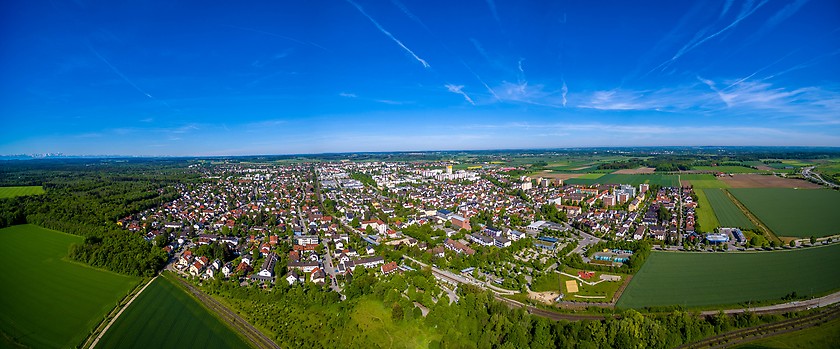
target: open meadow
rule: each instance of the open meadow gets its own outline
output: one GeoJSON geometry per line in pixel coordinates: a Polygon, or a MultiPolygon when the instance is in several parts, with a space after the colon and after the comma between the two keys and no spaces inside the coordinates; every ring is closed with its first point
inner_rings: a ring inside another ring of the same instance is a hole
{"type": "Polygon", "coordinates": [[[715,215],[720,225],[724,227],[738,227],[744,229],[756,229],[756,227],[738,206],[736,206],[726,194],[723,189],[717,189],[711,188],[702,190],[712,207],[715,215]]]}
{"type": "Polygon", "coordinates": [[[0,187],[0,199],[14,197],[19,196],[36,195],[45,193],[43,187],[39,186],[15,186],[13,187],[0,187]]]}
{"type": "Polygon", "coordinates": [[[840,233],[840,192],[824,189],[759,188],[744,188],[740,189],[727,189],[778,236],[797,237],[804,238],[812,236],[821,237],[840,233]]]}
{"type": "Polygon", "coordinates": [[[104,335],[96,347],[104,348],[247,348],[251,346],[183,290],[165,277],[157,277],[123,313],[104,335]]]}
{"type": "Polygon", "coordinates": [[[840,243],[828,246],[785,251],[737,253],[697,253],[653,252],[639,272],[635,275],[617,303],[618,308],[640,308],[648,306],[659,306],[680,305],[688,307],[698,307],[716,305],[730,305],[753,301],[778,300],[792,292],[802,296],[826,293],[840,288],[840,268],[836,267],[840,261],[840,243]]]}
{"type": "Polygon", "coordinates": [[[0,230],[0,265],[4,266],[0,277],[0,330],[6,338],[0,344],[14,342],[30,347],[45,348],[66,348],[78,346],[120,300],[139,283],[140,279],[93,268],[66,259],[71,244],[83,242],[83,238],[31,225],[19,225],[0,230]]]}

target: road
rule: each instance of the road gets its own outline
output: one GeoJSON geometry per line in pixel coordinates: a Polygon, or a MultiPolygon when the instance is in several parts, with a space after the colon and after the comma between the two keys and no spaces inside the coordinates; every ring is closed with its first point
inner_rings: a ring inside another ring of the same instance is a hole
{"type": "Polygon", "coordinates": [[[815,180],[831,188],[840,188],[840,185],[835,184],[827,181],[822,178],[820,174],[812,171],[816,166],[811,166],[809,167],[803,168],[802,172],[801,172],[803,176],[809,179],[815,180]]]}

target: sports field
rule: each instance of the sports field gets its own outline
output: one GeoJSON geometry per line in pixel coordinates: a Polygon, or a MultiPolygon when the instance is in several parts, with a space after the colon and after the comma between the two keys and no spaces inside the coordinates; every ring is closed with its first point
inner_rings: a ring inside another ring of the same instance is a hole
{"type": "Polygon", "coordinates": [[[39,186],[16,186],[14,187],[0,187],[0,199],[13,197],[20,196],[35,195],[44,193],[43,187],[39,186]]]}
{"type": "Polygon", "coordinates": [[[634,277],[616,305],[623,308],[641,308],[647,306],[683,305],[688,307],[737,304],[742,302],[780,299],[791,292],[795,292],[799,295],[813,295],[840,289],[840,268],[835,267],[840,261],[840,243],[829,246],[786,251],[743,253],[699,253],[653,252],[639,272],[634,277]]]}
{"type": "Polygon", "coordinates": [[[607,174],[594,179],[573,178],[566,181],[567,184],[579,184],[583,185],[604,184],[625,184],[636,185],[644,183],[663,186],[679,186],[679,180],[677,175],[651,174],[607,174]]]}
{"type": "Polygon", "coordinates": [[[755,225],[749,220],[746,216],[730,199],[722,189],[702,189],[712,207],[720,226],[727,227],[737,227],[745,229],[756,229],[755,225]]]}
{"type": "Polygon", "coordinates": [[[763,188],[741,188],[728,190],[777,235],[782,236],[795,237],[826,236],[840,233],[840,192],[824,189],[763,188]]]}
{"type": "Polygon", "coordinates": [[[157,277],[122,314],[106,333],[96,347],[98,348],[249,348],[248,344],[183,290],[164,277],[157,277]]]}
{"type": "Polygon", "coordinates": [[[19,225],[0,230],[0,263],[3,267],[0,278],[0,331],[12,340],[29,347],[42,348],[65,348],[78,346],[113,307],[135,286],[139,283],[140,279],[92,268],[82,264],[65,260],[71,244],[83,242],[83,238],[31,225],[19,225]]]}

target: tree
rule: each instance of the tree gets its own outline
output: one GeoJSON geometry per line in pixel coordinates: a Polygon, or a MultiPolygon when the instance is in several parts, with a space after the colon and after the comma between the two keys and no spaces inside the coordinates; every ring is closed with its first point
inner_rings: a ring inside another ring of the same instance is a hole
{"type": "Polygon", "coordinates": [[[392,311],[391,315],[393,320],[396,321],[402,320],[404,316],[404,312],[401,305],[398,303],[394,303],[393,308],[392,306],[392,311]]]}
{"type": "Polygon", "coordinates": [[[815,236],[811,236],[810,238],[810,242],[812,245],[816,243],[817,241],[817,240],[815,236]]]}
{"type": "Polygon", "coordinates": [[[790,247],[794,247],[796,246],[796,242],[795,240],[791,240],[789,244],[790,247]]]}

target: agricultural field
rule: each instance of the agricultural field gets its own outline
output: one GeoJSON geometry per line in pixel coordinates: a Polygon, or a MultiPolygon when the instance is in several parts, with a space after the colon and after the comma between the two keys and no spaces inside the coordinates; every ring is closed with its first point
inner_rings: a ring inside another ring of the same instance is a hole
{"type": "Polygon", "coordinates": [[[698,205],[696,209],[697,222],[699,227],[696,228],[698,232],[710,232],[721,226],[706,195],[704,190],[695,188],[694,191],[697,197],[698,205]]]}
{"type": "Polygon", "coordinates": [[[840,160],[832,160],[826,163],[818,165],[815,169],[824,179],[828,181],[832,181],[835,183],[840,183],[840,160]]]}
{"type": "Polygon", "coordinates": [[[165,347],[180,348],[244,348],[251,347],[247,343],[182,289],[164,277],[157,277],[134,301],[121,315],[100,340],[97,347],[106,348],[161,348],[165,347]]]}
{"type": "Polygon", "coordinates": [[[71,244],[82,243],[84,238],[30,225],[19,225],[0,230],[0,265],[4,266],[0,278],[2,293],[0,297],[0,330],[7,339],[29,347],[60,348],[77,347],[105,316],[132,289],[139,284],[140,279],[93,268],[66,259],[71,244]]]}
{"type": "Polygon", "coordinates": [[[803,238],[813,236],[821,237],[840,233],[840,192],[824,189],[756,188],[749,188],[745,189],[728,189],[731,193],[778,236],[795,237],[803,238]]]}
{"type": "Polygon", "coordinates": [[[752,301],[779,300],[792,291],[801,296],[806,296],[826,293],[840,288],[840,268],[835,268],[840,261],[840,243],[828,246],[784,251],[745,253],[701,253],[653,252],[639,272],[635,275],[616,305],[623,308],[640,308],[648,306],[659,306],[680,305],[688,307],[699,307],[715,305],[731,305],[752,301]]]}
{"type": "Polygon", "coordinates": [[[0,187],[0,199],[6,198],[10,198],[19,196],[36,195],[45,193],[43,187],[39,186],[17,186],[13,187],[0,187]]]}
{"type": "Polygon", "coordinates": [[[720,225],[726,227],[737,227],[745,229],[756,229],[756,227],[738,206],[735,205],[722,189],[708,188],[710,189],[702,189],[702,190],[709,202],[720,225]]]}
{"type": "Polygon", "coordinates": [[[764,173],[768,171],[759,170],[748,167],[740,166],[694,166],[691,170],[700,171],[722,172],[725,173],[764,173]]]}
{"type": "Polygon", "coordinates": [[[812,183],[804,180],[784,178],[771,175],[747,174],[739,174],[741,175],[724,176],[719,179],[731,188],[797,188],[814,189],[823,188],[818,184],[812,183]]]}
{"type": "Polygon", "coordinates": [[[698,189],[713,188],[728,188],[728,186],[725,182],[718,180],[715,176],[707,174],[684,174],[680,176],[680,182],[682,186],[690,185],[694,187],[695,191],[698,189]]]}
{"type": "Polygon", "coordinates": [[[571,184],[591,185],[596,184],[625,184],[636,185],[646,183],[653,185],[668,186],[680,186],[678,175],[652,174],[638,174],[634,175],[624,174],[607,174],[595,179],[574,178],[567,180],[566,183],[571,184]]]}

